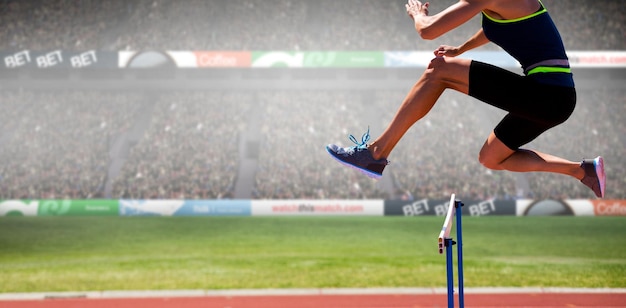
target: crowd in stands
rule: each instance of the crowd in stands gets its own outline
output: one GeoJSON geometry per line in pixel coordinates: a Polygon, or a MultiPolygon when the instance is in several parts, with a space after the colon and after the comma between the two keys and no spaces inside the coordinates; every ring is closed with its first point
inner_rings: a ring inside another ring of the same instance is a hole
{"type": "Polygon", "coordinates": [[[238,164],[238,136],[246,127],[245,115],[247,110],[252,107],[249,95],[234,92],[230,93],[191,92],[181,93],[176,92],[162,95],[155,98],[149,126],[137,145],[133,147],[119,177],[115,179],[112,197],[129,199],[165,199],[169,198],[188,199],[213,199],[232,198],[238,164]]]}
{"type": "MultiPolygon", "coordinates": [[[[410,129],[389,158],[391,162],[384,173],[392,182],[391,189],[333,161],[323,149],[328,142],[351,146],[347,136],[351,133],[358,141],[371,124],[372,139],[376,137],[391,119],[405,92],[397,90],[371,90],[360,93],[341,90],[188,91],[157,93],[59,90],[3,90],[0,96],[1,109],[0,116],[0,199],[63,198],[160,198],[209,199],[233,198],[241,158],[240,139],[243,131],[258,131],[260,144],[255,158],[259,161],[253,176],[252,199],[342,199],[381,198],[386,199],[443,198],[453,192],[467,199],[564,198],[594,198],[593,193],[575,179],[560,175],[541,173],[517,173],[487,170],[478,163],[477,154],[487,135],[503,115],[502,111],[452,91],[447,92],[428,115],[410,129]],[[130,143],[128,154],[113,151],[113,144],[125,138],[138,140],[130,143]],[[111,162],[122,157],[124,162],[120,172],[111,173],[111,162]],[[136,123],[147,120],[145,129],[136,131],[136,123]],[[113,186],[110,194],[104,194],[107,181],[113,186]],[[260,121],[248,122],[250,114],[260,117],[260,121]]],[[[608,174],[607,197],[625,199],[626,163],[623,152],[626,141],[626,92],[622,89],[588,89],[579,91],[578,107],[570,120],[532,142],[528,147],[576,160],[604,155],[608,174]]]]}
{"type": "MultiPolygon", "coordinates": [[[[252,176],[252,199],[325,198],[441,198],[454,192],[467,198],[593,198],[592,192],[576,180],[559,175],[536,173],[520,174],[484,169],[476,159],[485,138],[505,113],[454,92],[446,92],[429,116],[409,130],[392,154],[385,175],[387,182],[376,182],[330,160],[323,147],[329,143],[352,145],[346,136],[352,134],[358,141],[369,126],[374,139],[392,118],[406,91],[376,90],[355,93],[342,90],[185,91],[148,93],[128,88],[122,91],[88,90],[46,90],[0,89],[0,199],[61,198],[160,198],[210,199],[233,198],[241,164],[241,135],[247,131],[258,131],[259,141],[256,170],[252,176]],[[248,122],[250,114],[259,117],[259,122],[248,122]]],[[[440,44],[461,44],[480,27],[480,16],[436,40],[426,42],[418,37],[404,8],[405,0],[256,0],[138,0],[134,1],[94,0],[0,0],[0,52],[31,50],[322,50],[433,50],[440,44]]],[[[626,141],[626,94],[624,89],[598,89],[578,91],[578,107],[570,120],[532,142],[529,147],[575,160],[604,155],[609,176],[607,190],[610,198],[626,198],[626,162],[623,154],[626,141]]],[[[621,1],[542,0],[560,30],[567,50],[626,50],[626,7],[621,1]]],[[[430,13],[438,13],[456,0],[431,1],[430,13]]],[[[497,50],[493,44],[483,48],[497,50]]]]}
{"type": "Polygon", "coordinates": [[[133,93],[118,94],[109,92],[94,93],[89,91],[2,91],[0,97],[1,110],[0,115],[0,199],[65,198],[103,198],[110,159],[108,150],[111,141],[129,129],[136,111],[135,106],[131,103],[139,96],[133,93]]]}
{"type": "Polygon", "coordinates": [[[255,180],[254,197],[263,199],[276,198],[282,199],[305,198],[319,199],[324,198],[356,199],[369,198],[385,198],[389,196],[377,186],[376,182],[330,160],[324,148],[326,144],[336,141],[349,142],[347,138],[348,134],[354,134],[357,140],[361,140],[361,134],[367,131],[368,123],[363,115],[371,111],[360,99],[355,99],[355,94],[345,91],[336,92],[322,91],[314,91],[292,92],[284,92],[262,93],[259,97],[263,104],[265,116],[261,129],[263,136],[259,159],[259,166],[255,180]]]}
{"type": "MultiPolygon", "coordinates": [[[[405,0],[382,1],[376,0],[256,0],[186,0],[180,1],[164,0],[106,1],[90,0],[60,0],[34,1],[0,0],[0,7],[0,50],[92,50],[342,50],[433,50],[440,44],[460,44],[476,32],[480,25],[480,16],[475,17],[468,23],[434,41],[422,41],[415,32],[411,21],[404,9],[405,0]]],[[[562,34],[566,47],[570,50],[626,50],[625,27],[626,8],[621,1],[609,0],[584,1],[574,0],[543,0],[562,34]]],[[[430,14],[438,13],[456,0],[431,1],[430,14]]],[[[497,48],[492,45],[484,48],[497,48]]]]}

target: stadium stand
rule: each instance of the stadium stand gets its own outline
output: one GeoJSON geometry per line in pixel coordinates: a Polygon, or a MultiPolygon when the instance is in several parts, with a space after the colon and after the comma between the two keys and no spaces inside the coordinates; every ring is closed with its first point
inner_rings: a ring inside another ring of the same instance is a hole
{"type": "MultiPolygon", "coordinates": [[[[533,173],[523,174],[487,170],[476,161],[477,152],[489,131],[502,115],[501,111],[450,91],[425,119],[411,129],[390,158],[392,162],[386,172],[390,187],[368,179],[330,160],[322,148],[328,142],[338,142],[348,145],[347,134],[353,134],[358,139],[370,124],[374,137],[392,116],[403,91],[378,91],[354,94],[348,91],[265,91],[240,93],[235,91],[187,91],[160,94],[136,92],[115,93],[96,91],[2,91],[1,95],[3,132],[1,136],[0,193],[4,198],[207,198],[233,198],[240,160],[238,139],[244,130],[260,131],[258,162],[251,198],[441,198],[453,191],[474,198],[592,198],[592,193],[575,180],[554,175],[533,173]],[[251,113],[261,120],[253,128],[247,119],[251,113]],[[116,160],[122,160],[122,167],[117,172],[111,167],[116,160]],[[108,181],[112,187],[109,193],[105,188],[108,181]]],[[[624,173],[623,143],[626,135],[624,90],[597,89],[581,92],[577,109],[570,120],[533,142],[532,147],[564,156],[574,160],[601,154],[605,156],[610,180],[607,189],[614,198],[626,197],[619,187],[624,187],[626,180],[617,176],[624,173]]]]}
{"type": "MultiPolygon", "coordinates": [[[[0,50],[43,49],[88,50],[336,50],[433,50],[440,44],[459,44],[474,34],[480,25],[479,17],[434,41],[422,41],[416,34],[405,12],[403,0],[384,1],[374,0],[320,0],[316,1],[296,0],[240,0],[222,1],[186,0],[182,1],[154,0],[121,1],[71,0],[30,1],[2,0],[0,4],[0,18],[6,26],[0,28],[0,50]]],[[[566,47],[570,50],[625,50],[624,29],[626,8],[621,1],[607,0],[586,1],[568,0],[543,0],[562,33],[566,47]]],[[[437,12],[452,4],[454,0],[431,1],[430,12],[437,12]]]]}
{"type": "MultiPolygon", "coordinates": [[[[358,139],[370,126],[372,138],[378,135],[391,118],[407,89],[338,90],[306,89],[187,90],[161,91],[119,86],[120,90],[72,89],[61,86],[44,89],[0,88],[0,199],[73,198],[166,198],[211,199],[227,198],[282,199],[305,198],[395,199],[442,198],[454,192],[467,198],[593,198],[593,193],[575,180],[556,175],[535,173],[521,174],[487,170],[476,161],[481,144],[504,113],[455,92],[446,92],[432,112],[409,132],[389,158],[391,162],[382,181],[375,182],[329,160],[323,147],[331,142],[349,145],[349,133],[358,139]]],[[[404,1],[352,0],[175,1],[155,0],[120,1],[72,0],[30,1],[1,0],[0,7],[0,51],[31,50],[355,50],[432,50],[442,43],[458,44],[473,34],[479,25],[479,18],[433,42],[419,40],[404,12],[404,1]]],[[[626,89],[598,86],[579,89],[577,109],[570,120],[532,142],[529,146],[575,160],[602,154],[607,162],[609,197],[626,199],[626,159],[623,154],[626,141],[626,89]]],[[[625,7],[620,1],[545,0],[569,50],[626,50],[624,25],[625,7]]],[[[432,2],[431,12],[439,11],[454,0],[432,2]]]]}

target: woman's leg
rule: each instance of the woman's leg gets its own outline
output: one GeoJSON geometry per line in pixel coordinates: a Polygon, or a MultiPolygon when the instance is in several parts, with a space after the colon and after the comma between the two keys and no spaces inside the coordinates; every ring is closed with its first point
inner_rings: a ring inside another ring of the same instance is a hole
{"type": "MultiPolygon", "coordinates": [[[[506,90],[507,86],[516,85],[522,81],[522,77],[493,66],[478,64],[474,67],[479,70],[473,73],[482,84],[476,86],[471,94],[469,84],[472,61],[467,59],[437,57],[430,62],[429,66],[407,95],[390,123],[381,135],[365,149],[359,146],[354,149],[342,148],[335,145],[327,145],[327,151],[342,163],[356,168],[375,178],[381,177],[384,166],[388,163],[386,159],[399,141],[412,125],[426,115],[432,108],[445,89],[450,88],[482,100],[487,103],[515,114],[507,116],[494,131],[507,132],[510,144],[526,144],[547,129],[565,121],[573,110],[575,104],[566,103],[563,110],[547,123],[542,123],[539,127],[533,124],[527,127],[517,126],[518,121],[526,122],[526,117],[535,117],[542,106],[536,97],[524,97],[535,92],[521,89],[515,94],[506,90]],[[495,85],[494,81],[501,82],[502,86],[495,85]],[[518,113],[522,118],[516,117],[518,113]]],[[[551,155],[533,151],[520,149],[512,150],[492,132],[480,152],[479,161],[488,168],[521,172],[540,171],[564,174],[586,181],[590,177],[593,184],[588,184],[598,196],[604,194],[603,163],[600,157],[596,159],[600,163],[586,162],[594,166],[581,168],[581,164],[551,155]],[[602,180],[596,173],[601,170],[602,180]],[[585,172],[594,168],[596,172],[585,172]],[[593,188],[594,185],[602,188],[593,188]]],[[[547,112],[547,118],[555,116],[552,110],[542,110],[547,112]]]]}
{"type": "MultiPolygon", "coordinates": [[[[507,90],[507,86],[516,85],[524,82],[523,77],[492,66],[476,63],[474,77],[480,84],[474,87],[471,95],[494,106],[510,112],[490,135],[480,151],[479,160],[485,167],[496,170],[506,170],[516,172],[548,172],[568,175],[581,181],[592,189],[599,198],[603,196],[605,183],[603,162],[601,157],[581,163],[567,160],[553,155],[526,149],[519,149],[518,145],[526,144],[546,130],[563,122],[568,118],[575,106],[575,91],[567,91],[562,95],[558,92],[555,98],[548,98],[552,106],[547,108],[529,89],[523,87],[507,90]],[[508,146],[496,136],[495,130],[506,135],[508,141],[515,149],[508,146]],[[560,105],[556,105],[557,98],[565,99],[560,105]],[[514,96],[507,99],[506,94],[514,96]]],[[[369,145],[368,149],[374,159],[386,159],[397,143],[413,124],[426,115],[432,108],[445,89],[449,88],[470,95],[470,69],[473,61],[453,58],[435,58],[421,77],[407,95],[393,119],[381,136],[369,145]]]]}
{"type": "Polygon", "coordinates": [[[429,112],[445,89],[450,88],[467,94],[469,89],[469,73],[471,60],[439,57],[432,60],[423,74],[407,95],[393,119],[380,137],[370,144],[365,144],[369,139],[369,132],[362,136],[361,143],[351,135],[351,140],[358,146],[342,147],[332,144],[327,145],[326,150],[333,158],[342,164],[355,169],[375,179],[382,177],[382,172],[388,163],[387,158],[395,146],[410,127],[429,112]]]}
{"type": "Polygon", "coordinates": [[[479,162],[489,169],[498,170],[506,170],[516,172],[530,172],[534,171],[558,173],[571,176],[581,180],[585,174],[579,162],[574,162],[552,155],[532,150],[522,149],[512,150],[505,145],[502,141],[498,139],[493,131],[485,142],[479,154],[479,162]]]}
{"type": "Polygon", "coordinates": [[[469,89],[469,72],[471,61],[467,59],[438,57],[431,61],[428,67],[407,95],[390,123],[382,134],[373,142],[367,147],[375,159],[387,158],[393,149],[402,137],[414,123],[425,116],[432,108],[445,89],[449,88],[467,94],[469,89]]]}
{"type": "Polygon", "coordinates": [[[480,151],[479,160],[485,167],[496,170],[506,170],[516,172],[548,172],[562,174],[571,176],[579,180],[593,191],[597,197],[603,198],[605,194],[606,179],[603,159],[600,155],[594,159],[588,159],[581,162],[574,162],[552,155],[532,150],[522,149],[512,150],[507,146],[492,132],[488,138],[480,151]]]}

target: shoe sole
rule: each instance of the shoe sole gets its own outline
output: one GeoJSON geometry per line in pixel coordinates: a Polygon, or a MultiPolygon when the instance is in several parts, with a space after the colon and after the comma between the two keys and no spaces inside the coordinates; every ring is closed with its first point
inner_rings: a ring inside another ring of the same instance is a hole
{"type": "Polygon", "coordinates": [[[334,160],[345,166],[349,167],[360,172],[373,179],[380,179],[382,176],[382,174],[375,173],[366,169],[347,163],[339,159],[326,147],[326,150],[334,160]]]}
{"type": "Polygon", "coordinates": [[[604,198],[605,190],[606,177],[604,167],[604,162],[602,157],[600,156],[599,156],[594,159],[594,165],[595,171],[599,181],[601,194],[600,198],[604,198]]]}

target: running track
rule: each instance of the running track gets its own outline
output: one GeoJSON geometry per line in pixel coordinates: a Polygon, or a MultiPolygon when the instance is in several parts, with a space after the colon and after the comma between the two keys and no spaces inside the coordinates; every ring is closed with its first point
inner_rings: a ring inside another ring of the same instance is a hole
{"type": "MultiPolygon", "coordinates": [[[[95,308],[113,307],[118,308],[135,308],[139,307],[162,308],[294,308],[382,308],[447,307],[447,298],[445,290],[425,289],[414,290],[410,289],[353,289],[323,289],[319,290],[299,290],[289,291],[281,290],[223,291],[207,292],[203,291],[127,292],[102,292],[33,294],[29,293],[15,294],[0,294],[0,307],[23,308],[49,307],[54,308],[72,308],[76,307],[95,308]]],[[[626,307],[626,289],[571,289],[567,290],[521,289],[467,289],[465,296],[465,307],[626,307]]]]}

